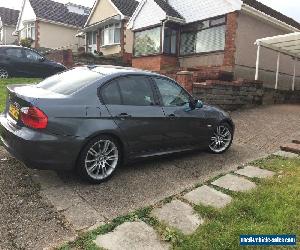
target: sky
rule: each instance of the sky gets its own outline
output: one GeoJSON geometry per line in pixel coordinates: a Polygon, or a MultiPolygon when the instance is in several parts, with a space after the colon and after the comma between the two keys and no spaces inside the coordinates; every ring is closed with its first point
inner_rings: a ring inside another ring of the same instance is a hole
{"type": "MultiPolygon", "coordinates": [[[[286,15],[291,17],[300,22],[300,1],[298,0],[283,0],[285,1],[279,0],[258,0],[261,2],[281,12],[286,15]]],[[[22,0],[0,0],[0,7],[5,7],[17,9],[20,9],[21,7],[22,0]]],[[[78,4],[83,5],[90,7],[92,7],[95,0],[55,0],[55,1],[64,3],[71,2],[78,4]]]]}

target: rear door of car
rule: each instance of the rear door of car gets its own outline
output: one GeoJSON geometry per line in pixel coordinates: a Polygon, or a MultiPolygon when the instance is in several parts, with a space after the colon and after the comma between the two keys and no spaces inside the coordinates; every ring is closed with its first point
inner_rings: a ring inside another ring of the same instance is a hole
{"type": "Polygon", "coordinates": [[[158,99],[154,92],[152,83],[147,76],[135,75],[131,75],[129,76],[120,77],[108,83],[101,88],[101,97],[111,115],[118,126],[121,130],[127,140],[131,153],[136,154],[150,154],[164,150],[164,137],[163,135],[166,129],[164,121],[165,117],[163,110],[158,104],[158,99]]]}
{"type": "Polygon", "coordinates": [[[201,146],[207,144],[207,137],[209,134],[204,110],[191,107],[190,103],[194,101],[192,96],[188,94],[188,92],[175,82],[167,78],[161,77],[152,77],[156,89],[159,95],[161,105],[164,111],[166,117],[164,127],[169,128],[166,132],[166,137],[170,147],[179,148],[185,148],[201,146]]]}
{"type": "Polygon", "coordinates": [[[23,76],[28,76],[28,75],[25,68],[26,68],[26,61],[25,56],[23,50],[23,48],[19,47],[7,47],[5,50],[5,57],[3,60],[8,67],[10,72],[13,72],[14,75],[23,76]]]}

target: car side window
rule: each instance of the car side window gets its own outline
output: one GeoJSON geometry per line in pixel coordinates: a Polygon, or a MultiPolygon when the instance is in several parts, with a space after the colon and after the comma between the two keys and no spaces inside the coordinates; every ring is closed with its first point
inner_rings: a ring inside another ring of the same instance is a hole
{"type": "Polygon", "coordinates": [[[122,77],[118,79],[120,89],[123,102],[123,105],[142,106],[150,106],[154,105],[155,101],[154,100],[154,95],[152,90],[151,85],[148,79],[142,76],[129,76],[125,77],[122,77]]]}
{"type": "Polygon", "coordinates": [[[175,83],[167,79],[159,78],[154,78],[154,80],[157,86],[161,96],[163,104],[163,106],[168,107],[185,106],[189,105],[190,101],[190,97],[184,89],[175,83]]]}
{"type": "Polygon", "coordinates": [[[26,49],[25,50],[25,55],[27,59],[31,61],[35,61],[37,62],[42,59],[42,56],[41,56],[37,53],[33,51],[26,49]]]}
{"type": "Polygon", "coordinates": [[[122,104],[121,97],[119,89],[118,82],[116,81],[112,81],[104,86],[101,92],[101,95],[103,100],[105,104],[112,105],[120,105],[122,104]]]}
{"type": "Polygon", "coordinates": [[[6,54],[8,57],[19,58],[23,58],[23,56],[22,49],[16,48],[7,48],[6,50],[6,54]]]}

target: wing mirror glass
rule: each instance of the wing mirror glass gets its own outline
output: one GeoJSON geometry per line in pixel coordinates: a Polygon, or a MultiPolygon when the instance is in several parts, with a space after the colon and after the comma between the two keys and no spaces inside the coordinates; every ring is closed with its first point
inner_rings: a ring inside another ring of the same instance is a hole
{"type": "Polygon", "coordinates": [[[190,102],[190,108],[193,109],[201,109],[203,106],[203,102],[199,100],[194,100],[190,102]]]}
{"type": "Polygon", "coordinates": [[[201,109],[202,107],[203,109],[203,102],[200,100],[196,100],[195,103],[196,101],[195,108],[201,109]]]}

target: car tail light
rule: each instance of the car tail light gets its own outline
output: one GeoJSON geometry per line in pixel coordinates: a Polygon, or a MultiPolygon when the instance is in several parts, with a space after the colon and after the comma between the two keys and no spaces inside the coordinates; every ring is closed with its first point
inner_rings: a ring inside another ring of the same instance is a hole
{"type": "Polygon", "coordinates": [[[26,126],[32,128],[39,129],[43,129],[47,127],[48,121],[48,117],[44,114],[45,113],[36,107],[32,106],[33,107],[25,107],[21,108],[21,120],[24,124],[26,126]]]}

